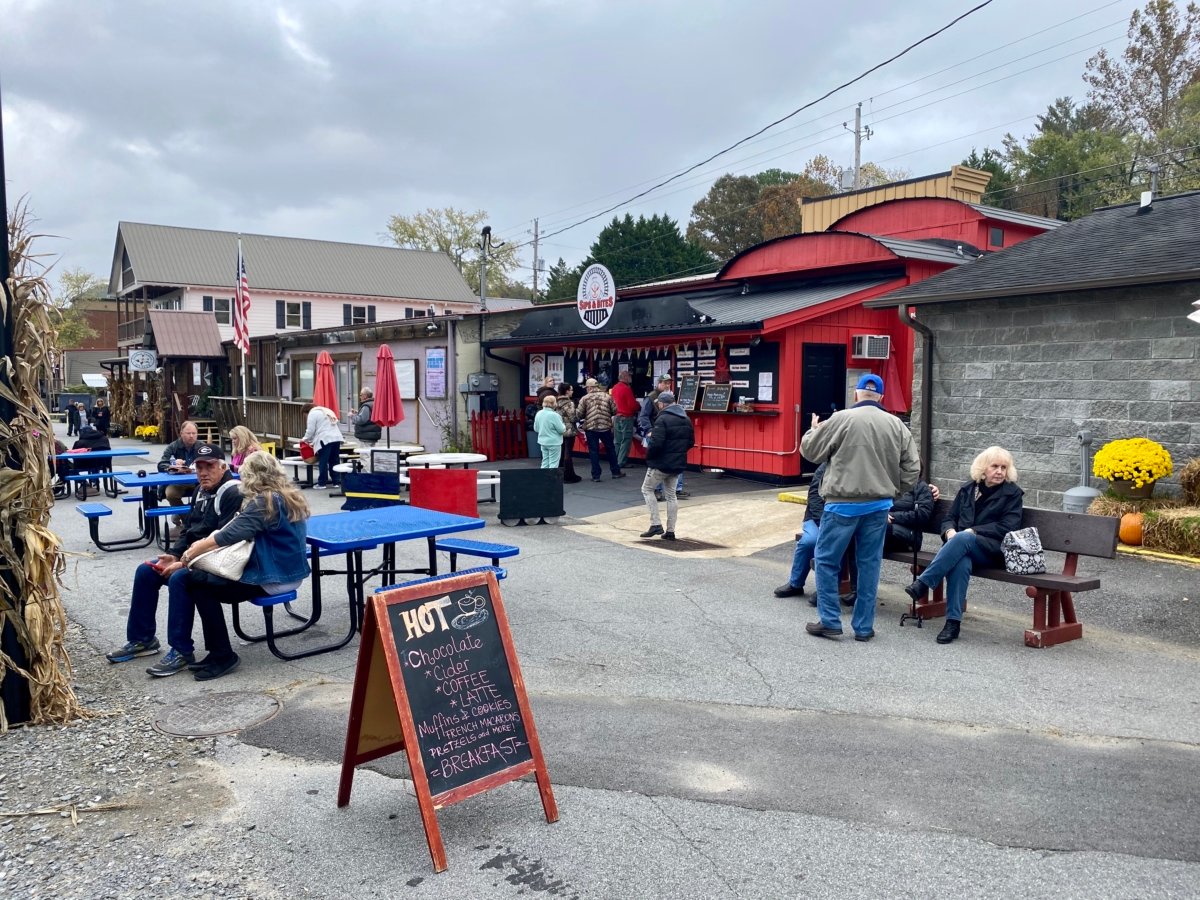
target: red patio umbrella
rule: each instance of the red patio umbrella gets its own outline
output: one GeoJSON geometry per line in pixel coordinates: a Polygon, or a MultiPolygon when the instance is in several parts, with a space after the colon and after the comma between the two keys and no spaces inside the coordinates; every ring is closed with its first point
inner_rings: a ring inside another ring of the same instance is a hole
{"type": "Polygon", "coordinates": [[[333,370],[333,360],[327,351],[322,351],[318,356],[316,362],[316,378],[313,396],[313,405],[329,408],[340,419],[336,382],[333,370]]]}
{"type": "Polygon", "coordinates": [[[405,416],[395,372],[394,358],[389,345],[381,344],[377,351],[376,362],[376,382],[373,409],[371,419],[387,430],[387,446],[390,447],[390,427],[398,424],[404,420],[405,416]]]}
{"type": "Polygon", "coordinates": [[[893,352],[889,357],[885,367],[884,380],[885,390],[882,401],[882,406],[888,411],[899,414],[908,412],[911,408],[909,403],[907,386],[902,381],[895,353],[893,352]]]}

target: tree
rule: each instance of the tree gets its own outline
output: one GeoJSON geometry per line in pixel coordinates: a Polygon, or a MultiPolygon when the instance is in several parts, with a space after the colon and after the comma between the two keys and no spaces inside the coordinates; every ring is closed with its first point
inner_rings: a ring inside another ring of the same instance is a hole
{"type": "Polygon", "coordinates": [[[1114,59],[1104,48],[1087,61],[1084,79],[1092,88],[1088,97],[1120,127],[1131,130],[1152,145],[1158,146],[1163,134],[1177,123],[1180,98],[1200,72],[1200,7],[1190,2],[1181,17],[1179,8],[1170,0],[1149,0],[1145,8],[1132,12],[1127,31],[1129,42],[1119,59],[1114,59]]]}
{"type": "MultiPolygon", "coordinates": [[[[393,216],[389,218],[386,236],[399,247],[442,252],[449,256],[473,290],[479,291],[480,256],[479,243],[481,228],[487,218],[487,212],[480,210],[470,213],[450,207],[442,209],[429,209],[409,217],[393,216]]],[[[501,296],[512,272],[518,268],[517,246],[513,241],[503,245],[497,240],[493,245],[488,260],[488,294],[501,296]]]]}
{"type": "Polygon", "coordinates": [[[90,327],[84,311],[75,306],[76,302],[82,299],[105,296],[108,284],[95,275],[80,268],[64,270],[60,275],[58,292],[52,299],[52,304],[59,317],[59,325],[55,347],[59,353],[77,347],[89,338],[97,336],[95,330],[90,327]]]}
{"type": "Polygon", "coordinates": [[[556,263],[550,267],[545,289],[540,299],[535,302],[546,303],[554,303],[576,299],[578,283],[582,273],[580,269],[568,267],[561,256],[556,263]]]}
{"type": "Polygon", "coordinates": [[[801,178],[800,174],[776,168],[771,168],[758,173],[754,177],[761,187],[777,186],[789,184],[801,178]]]}
{"type": "Polygon", "coordinates": [[[1038,119],[1037,133],[1023,144],[1010,134],[1004,138],[1004,160],[1018,185],[1012,193],[1014,208],[1039,215],[1070,220],[1086,215],[1098,207],[1127,199],[1135,172],[1135,152],[1122,129],[1096,126],[1108,120],[1103,111],[1087,106],[1077,108],[1070,97],[1056,99],[1038,119]]]}
{"type": "Polygon", "coordinates": [[[762,241],[800,232],[802,223],[802,201],[807,198],[826,196],[833,192],[830,185],[809,175],[796,175],[791,181],[768,185],[763,188],[760,199],[760,208],[762,223],[762,241]]]}
{"type": "Polygon", "coordinates": [[[762,222],[758,204],[763,186],[755,177],[726,174],[716,180],[708,192],[693,206],[687,232],[687,239],[707,252],[716,261],[728,260],[741,251],[762,241],[762,222]]]}
{"type": "Polygon", "coordinates": [[[718,265],[704,248],[682,237],[676,222],[667,215],[656,215],[648,219],[642,215],[635,221],[629,213],[622,219],[616,217],[599,234],[583,267],[598,261],[610,270],[618,287],[634,285],[657,280],[698,274],[716,269],[718,265]]]}

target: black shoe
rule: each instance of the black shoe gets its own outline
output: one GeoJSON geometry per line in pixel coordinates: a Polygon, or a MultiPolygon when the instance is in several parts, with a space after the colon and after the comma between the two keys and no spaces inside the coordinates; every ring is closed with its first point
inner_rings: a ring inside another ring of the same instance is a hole
{"type": "Polygon", "coordinates": [[[843,595],[839,595],[839,599],[842,606],[849,607],[853,607],[856,602],[856,591],[852,591],[843,595]]]}
{"type": "Polygon", "coordinates": [[[601,482],[601,478],[595,477],[597,478],[591,478],[592,482],[597,483],[601,482]]]}
{"type": "Polygon", "coordinates": [[[854,639],[858,642],[867,642],[874,638],[876,633],[872,630],[861,635],[856,633],[854,639]]]}
{"type": "Polygon", "coordinates": [[[960,621],[956,620],[947,620],[935,641],[940,644],[947,644],[957,639],[960,634],[960,621]]]}
{"type": "Polygon", "coordinates": [[[212,680],[226,675],[238,666],[240,659],[237,654],[233,654],[230,658],[223,661],[213,663],[209,663],[203,668],[195,671],[194,676],[195,680],[200,681],[212,680]]]}
{"type": "Polygon", "coordinates": [[[804,587],[794,587],[789,582],[773,590],[774,597],[782,598],[800,596],[804,596],[805,592],[804,587]]]}
{"type": "Polygon", "coordinates": [[[563,483],[577,483],[583,480],[581,477],[576,476],[572,478],[565,478],[563,483]]]}
{"type": "Polygon", "coordinates": [[[828,628],[818,621],[814,623],[807,623],[805,627],[807,632],[812,635],[831,639],[839,637],[844,633],[842,629],[838,629],[828,628]]]}
{"type": "Polygon", "coordinates": [[[683,490],[678,490],[676,494],[677,499],[687,499],[691,497],[691,492],[683,490]]]}
{"type": "Polygon", "coordinates": [[[619,472],[612,475],[612,479],[614,480],[627,477],[626,472],[619,472]]]}
{"type": "Polygon", "coordinates": [[[929,589],[927,585],[919,579],[915,579],[910,585],[904,587],[905,593],[915,602],[921,601],[926,595],[929,589]]]}
{"type": "Polygon", "coordinates": [[[639,536],[642,538],[649,538],[665,534],[664,533],[664,529],[659,525],[653,525],[639,536]]]}
{"type": "Polygon", "coordinates": [[[674,531],[665,531],[662,535],[662,540],[673,541],[677,540],[674,531]]]}

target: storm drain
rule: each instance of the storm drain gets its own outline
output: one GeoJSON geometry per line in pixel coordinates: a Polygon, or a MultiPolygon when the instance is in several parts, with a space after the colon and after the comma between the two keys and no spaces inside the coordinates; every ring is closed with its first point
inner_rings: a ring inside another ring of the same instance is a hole
{"type": "Polygon", "coordinates": [[[724,545],[716,544],[693,539],[680,538],[673,541],[667,541],[659,538],[641,540],[642,545],[652,545],[659,549],[677,552],[691,552],[711,550],[720,550],[729,549],[724,545]]]}
{"type": "Polygon", "coordinates": [[[247,692],[222,692],[201,695],[166,708],[154,723],[154,728],[164,734],[183,737],[200,737],[234,733],[241,730],[270,720],[278,714],[282,704],[275,698],[261,693],[247,692]]]}

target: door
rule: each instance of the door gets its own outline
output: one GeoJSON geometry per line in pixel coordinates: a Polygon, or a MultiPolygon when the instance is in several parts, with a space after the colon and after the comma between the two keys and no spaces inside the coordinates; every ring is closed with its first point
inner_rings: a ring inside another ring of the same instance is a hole
{"type": "Polygon", "coordinates": [[[358,409],[359,375],[359,359],[352,359],[334,360],[334,370],[339,408],[344,420],[351,414],[357,413],[358,409]]]}
{"type": "MultiPolygon", "coordinates": [[[[813,344],[805,343],[802,348],[801,417],[801,434],[809,429],[813,412],[819,415],[822,421],[844,405],[846,372],[846,346],[842,344],[813,344]]],[[[803,458],[801,472],[805,474],[815,471],[816,465],[803,458]]]]}

